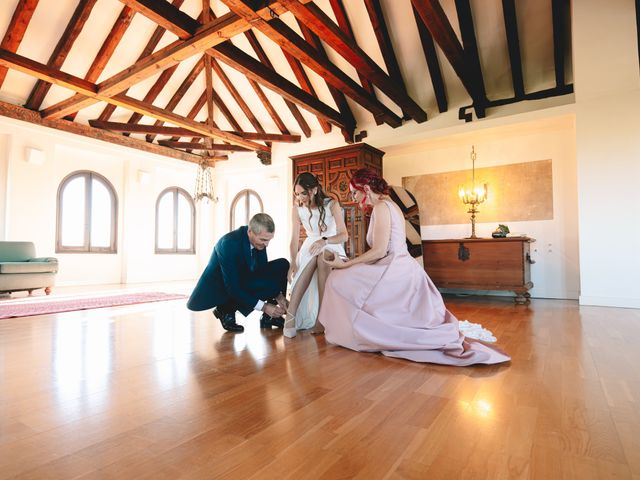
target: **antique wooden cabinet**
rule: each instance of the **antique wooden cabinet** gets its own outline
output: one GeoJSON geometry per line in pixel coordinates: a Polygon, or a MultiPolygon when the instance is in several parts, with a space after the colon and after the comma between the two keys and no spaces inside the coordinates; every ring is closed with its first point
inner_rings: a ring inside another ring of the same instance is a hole
{"type": "Polygon", "coordinates": [[[527,237],[456,239],[438,240],[423,240],[423,257],[425,270],[438,288],[455,288],[479,290],[507,290],[516,292],[515,303],[529,303],[530,295],[527,291],[534,286],[530,279],[530,266],[533,262],[530,257],[530,243],[536,240],[527,237]]]}
{"type": "Polygon", "coordinates": [[[340,201],[345,213],[345,220],[349,236],[345,249],[350,258],[365,252],[365,240],[368,221],[351,198],[349,190],[349,181],[352,172],[360,168],[369,167],[381,173],[383,152],[365,143],[358,143],[337,148],[299,155],[291,157],[293,164],[293,180],[302,172],[310,172],[317,176],[326,192],[340,201]]]}

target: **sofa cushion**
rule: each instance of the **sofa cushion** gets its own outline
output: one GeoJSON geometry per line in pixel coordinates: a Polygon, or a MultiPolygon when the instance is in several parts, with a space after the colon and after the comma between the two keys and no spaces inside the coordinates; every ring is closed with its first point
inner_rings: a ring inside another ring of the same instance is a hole
{"type": "Polygon", "coordinates": [[[33,242],[23,241],[0,241],[0,262],[14,262],[27,261],[35,257],[35,246],[33,242]]]}
{"type": "Polygon", "coordinates": [[[0,262],[0,273],[8,274],[13,273],[13,274],[20,273],[55,273],[58,269],[58,262],[0,262]]]}

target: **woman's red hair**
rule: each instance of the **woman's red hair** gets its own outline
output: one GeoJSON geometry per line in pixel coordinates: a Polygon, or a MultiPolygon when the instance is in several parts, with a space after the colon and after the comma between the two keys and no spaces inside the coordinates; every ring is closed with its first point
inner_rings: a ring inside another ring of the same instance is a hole
{"type": "Polygon", "coordinates": [[[351,187],[356,190],[363,191],[364,186],[368,185],[374,193],[387,195],[389,192],[389,187],[386,181],[374,170],[370,168],[361,168],[353,173],[350,182],[351,187]]]}

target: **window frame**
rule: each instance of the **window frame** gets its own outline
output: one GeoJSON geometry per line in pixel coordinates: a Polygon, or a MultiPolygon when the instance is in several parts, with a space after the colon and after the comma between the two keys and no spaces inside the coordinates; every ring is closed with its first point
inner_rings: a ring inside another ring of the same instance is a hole
{"type": "Polygon", "coordinates": [[[71,173],[63,178],[58,187],[56,203],[56,232],[55,253],[98,253],[117,254],[118,210],[118,196],[111,182],[104,176],[94,171],[88,170],[79,170],[71,173]],[[85,177],[85,203],[84,230],[83,246],[66,246],[62,245],[62,226],[63,210],[62,199],[64,190],[69,183],[79,177],[85,177]],[[111,221],[110,244],[108,247],[99,247],[91,246],[90,242],[91,236],[91,203],[93,183],[94,179],[103,184],[111,198],[111,221]]]}
{"type": "Polygon", "coordinates": [[[260,213],[264,213],[264,207],[263,202],[259,194],[255,190],[249,189],[244,189],[237,193],[234,198],[231,205],[230,210],[230,230],[236,230],[239,226],[234,226],[235,214],[235,210],[236,206],[241,199],[245,196],[245,205],[246,217],[244,225],[248,225],[250,219],[249,214],[250,196],[253,195],[257,198],[260,206],[260,213]]]}
{"type": "Polygon", "coordinates": [[[168,254],[191,255],[196,254],[195,241],[196,210],[194,201],[191,195],[183,188],[174,186],[166,188],[159,194],[156,200],[155,215],[155,235],[154,254],[168,254]],[[159,205],[162,198],[172,192],[173,194],[173,204],[174,208],[173,215],[173,248],[161,248],[158,246],[159,234],[159,205]],[[178,249],[178,211],[178,195],[183,195],[187,201],[191,211],[191,240],[189,249],[178,249]]]}

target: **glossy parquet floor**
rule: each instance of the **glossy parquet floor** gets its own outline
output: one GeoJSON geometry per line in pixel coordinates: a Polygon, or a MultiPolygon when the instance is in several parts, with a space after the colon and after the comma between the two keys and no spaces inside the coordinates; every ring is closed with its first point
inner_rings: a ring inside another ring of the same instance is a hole
{"type": "Polygon", "coordinates": [[[529,307],[515,306],[508,298],[446,297],[447,304],[458,317],[481,323],[498,337],[498,344],[514,357],[510,364],[501,366],[453,367],[412,363],[375,354],[357,353],[326,344],[324,338],[301,333],[296,339],[284,339],[279,331],[260,331],[256,313],[244,320],[245,334],[226,334],[209,312],[189,313],[182,300],[0,321],[0,478],[39,479],[352,479],[527,479],[640,478],[640,310],[577,306],[577,302],[535,299],[529,307]]]}

